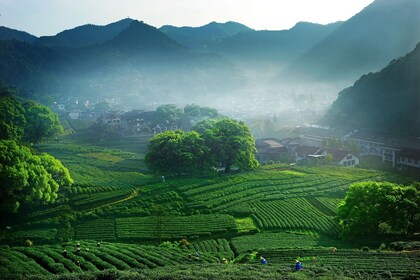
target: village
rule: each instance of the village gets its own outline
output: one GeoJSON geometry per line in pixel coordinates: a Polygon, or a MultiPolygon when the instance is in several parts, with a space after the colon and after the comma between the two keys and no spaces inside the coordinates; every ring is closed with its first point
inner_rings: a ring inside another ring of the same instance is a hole
{"type": "MultiPolygon", "coordinates": [[[[354,167],[362,165],[366,167],[372,166],[382,168],[404,171],[405,170],[412,171],[420,168],[420,140],[407,138],[403,136],[366,129],[331,129],[318,126],[298,126],[292,130],[293,137],[283,138],[262,138],[256,139],[257,154],[256,158],[260,164],[267,164],[280,162],[293,164],[306,165],[332,164],[347,167],[354,167]]],[[[85,121],[103,128],[108,132],[120,137],[138,137],[140,142],[145,142],[156,134],[169,130],[181,129],[185,131],[189,131],[198,122],[210,116],[191,115],[182,117],[178,119],[167,119],[157,118],[156,111],[136,110],[124,111],[115,99],[106,100],[93,104],[88,101],[72,100],[68,99],[67,102],[56,104],[55,111],[60,114],[62,118],[85,121]]]]}

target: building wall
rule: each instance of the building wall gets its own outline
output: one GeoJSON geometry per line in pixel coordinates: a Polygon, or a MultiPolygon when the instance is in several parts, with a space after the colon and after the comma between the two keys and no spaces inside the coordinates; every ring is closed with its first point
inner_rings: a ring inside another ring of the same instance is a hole
{"type": "Polygon", "coordinates": [[[350,154],[347,155],[347,156],[342,159],[338,164],[342,166],[353,167],[359,164],[359,158],[357,156],[350,154]]]}

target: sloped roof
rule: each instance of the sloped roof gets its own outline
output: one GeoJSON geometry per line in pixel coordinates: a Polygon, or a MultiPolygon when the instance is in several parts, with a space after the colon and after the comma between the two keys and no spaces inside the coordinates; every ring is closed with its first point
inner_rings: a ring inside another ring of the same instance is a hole
{"type": "Polygon", "coordinates": [[[333,159],[333,162],[339,162],[343,159],[349,154],[351,154],[355,156],[352,152],[347,150],[333,149],[328,148],[327,150],[326,148],[326,152],[332,155],[333,159]]]}
{"type": "Polygon", "coordinates": [[[350,130],[346,129],[331,129],[315,127],[298,127],[293,130],[294,133],[302,135],[314,136],[324,138],[340,138],[344,136],[350,132],[350,130]]]}

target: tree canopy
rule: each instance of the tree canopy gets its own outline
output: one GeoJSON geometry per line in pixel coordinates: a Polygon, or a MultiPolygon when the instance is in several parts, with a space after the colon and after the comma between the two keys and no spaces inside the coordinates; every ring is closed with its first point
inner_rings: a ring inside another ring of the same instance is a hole
{"type": "Polygon", "coordinates": [[[195,127],[200,133],[196,131],[186,132],[180,130],[174,131],[168,131],[158,134],[151,139],[149,145],[149,150],[144,161],[152,171],[159,172],[165,172],[178,174],[185,173],[202,173],[211,169],[224,168],[226,172],[230,172],[232,165],[242,169],[253,168],[258,165],[254,155],[256,152],[255,143],[249,129],[243,122],[227,119],[217,121],[215,120],[198,123],[195,127]]]}
{"type": "Polygon", "coordinates": [[[54,137],[63,132],[63,128],[61,124],[57,115],[52,112],[49,108],[33,101],[28,100],[22,105],[25,109],[25,113],[27,124],[25,128],[25,138],[30,141],[40,142],[42,139],[54,137]]]}
{"type": "Polygon", "coordinates": [[[20,102],[11,96],[5,96],[0,98],[0,139],[13,140],[19,142],[24,134],[24,129],[26,124],[25,111],[20,102]]]}
{"type": "Polygon", "coordinates": [[[349,240],[364,236],[367,237],[390,236],[403,236],[412,234],[420,229],[420,196],[418,187],[409,186],[407,187],[387,182],[359,182],[351,185],[343,202],[338,209],[338,218],[342,227],[342,237],[349,240]]]}
{"type": "Polygon", "coordinates": [[[1,184],[0,193],[1,212],[17,212],[21,204],[46,203],[53,203],[57,198],[57,193],[60,187],[68,187],[73,183],[68,171],[60,162],[48,154],[33,155],[29,148],[22,146],[11,140],[0,140],[0,180],[1,184]]]}
{"type": "Polygon", "coordinates": [[[179,174],[184,173],[189,173],[198,171],[203,165],[202,162],[205,151],[204,140],[195,132],[185,132],[180,130],[174,131],[171,130],[158,134],[150,140],[149,147],[149,152],[146,154],[145,161],[150,169],[156,172],[166,172],[179,174]]]}
{"type": "MultiPolygon", "coordinates": [[[[242,169],[251,169],[257,167],[258,163],[255,158],[255,155],[257,151],[255,145],[255,141],[248,127],[242,121],[238,121],[231,119],[223,119],[213,123],[212,127],[204,131],[203,137],[207,146],[209,147],[211,159],[215,162],[216,166],[224,168],[226,172],[230,172],[232,166],[234,165],[242,169]]],[[[211,123],[206,123],[211,127],[211,123]]]]}
{"type": "Polygon", "coordinates": [[[167,121],[177,123],[181,119],[182,115],[182,109],[173,104],[166,104],[160,106],[156,108],[156,118],[159,124],[160,123],[167,121]]]}
{"type": "Polygon", "coordinates": [[[23,104],[13,95],[16,93],[8,88],[0,88],[0,116],[0,139],[13,140],[19,142],[23,139],[29,141],[40,142],[42,139],[54,137],[63,132],[63,129],[57,115],[52,112],[49,108],[31,100],[26,100],[23,104]]]}

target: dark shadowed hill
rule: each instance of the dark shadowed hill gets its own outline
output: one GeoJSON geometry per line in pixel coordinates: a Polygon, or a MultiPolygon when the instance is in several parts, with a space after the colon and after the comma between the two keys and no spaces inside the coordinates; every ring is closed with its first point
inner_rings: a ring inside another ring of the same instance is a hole
{"type": "Polygon", "coordinates": [[[127,28],[133,20],[128,18],[104,26],[100,26],[91,24],[84,25],[71,29],[63,31],[59,33],[54,36],[43,36],[37,39],[35,42],[38,45],[53,47],[66,47],[73,48],[82,47],[95,44],[100,44],[113,38],[119,34],[123,30],[127,28]]]}
{"type": "Polygon", "coordinates": [[[370,73],[361,77],[354,85],[340,92],[338,98],[324,117],[324,122],[334,127],[345,126],[356,128],[373,128],[392,131],[396,133],[407,134],[418,137],[420,134],[420,117],[419,113],[420,103],[420,42],[415,49],[404,57],[392,61],[387,67],[376,73],[370,73]]]}
{"type": "Polygon", "coordinates": [[[132,21],[128,26],[113,38],[103,43],[77,48],[58,48],[30,44],[17,41],[0,41],[0,76],[7,84],[17,86],[30,95],[56,94],[88,97],[86,98],[123,97],[131,104],[149,102],[178,102],[202,95],[208,92],[221,92],[220,88],[227,89],[241,84],[240,71],[229,61],[220,55],[198,53],[182,46],[154,27],[138,21],[132,21]]]}
{"type": "Polygon", "coordinates": [[[107,46],[119,49],[135,51],[153,51],[160,52],[158,51],[181,50],[186,48],[180,45],[180,44],[163,33],[158,29],[152,26],[148,25],[143,22],[136,21],[132,21],[127,28],[123,30],[116,36],[104,44],[107,46]]]}
{"type": "Polygon", "coordinates": [[[231,22],[222,23],[212,22],[206,25],[199,27],[177,27],[169,25],[162,26],[159,30],[161,31],[171,38],[183,45],[194,49],[207,50],[210,46],[215,44],[219,42],[224,38],[226,38],[242,32],[246,32],[253,31],[252,29],[242,24],[235,22],[229,21],[231,22]]]}
{"type": "Polygon", "coordinates": [[[394,58],[405,54],[412,50],[420,39],[420,0],[377,0],[344,23],[329,36],[320,42],[298,59],[288,70],[288,74],[323,80],[329,80],[340,79],[353,80],[365,73],[378,70],[386,66],[388,62],[394,58]]]}
{"type": "Polygon", "coordinates": [[[243,60],[248,61],[250,60],[264,62],[272,62],[276,61],[283,64],[287,63],[301,55],[311,47],[325,38],[340,26],[341,22],[325,25],[316,24],[305,22],[299,22],[292,28],[288,30],[274,31],[269,31],[265,30],[261,31],[243,32],[237,34],[226,38],[210,47],[212,50],[217,51],[227,56],[236,60],[243,60]]]}
{"type": "Polygon", "coordinates": [[[30,43],[34,42],[37,38],[37,37],[30,34],[29,33],[13,29],[8,28],[3,26],[0,26],[0,40],[15,40],[22,41],[30,43]]]}

